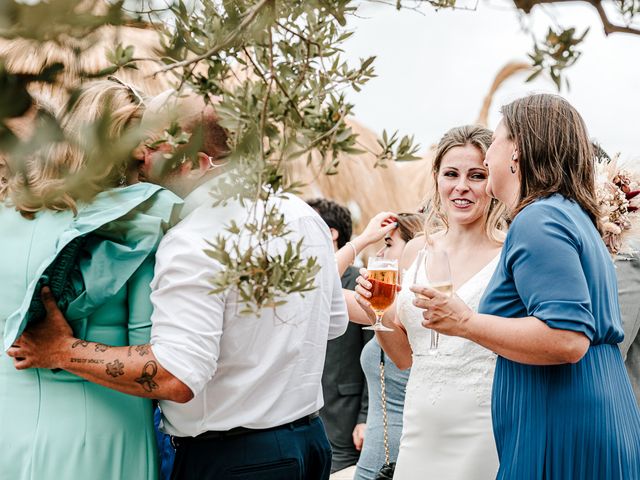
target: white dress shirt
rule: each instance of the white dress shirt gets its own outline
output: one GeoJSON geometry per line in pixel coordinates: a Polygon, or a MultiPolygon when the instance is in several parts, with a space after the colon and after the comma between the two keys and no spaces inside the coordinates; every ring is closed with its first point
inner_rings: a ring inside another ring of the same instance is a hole
{"type": "MultiPolygon", "coordinates": [[[[242,314],[237,292],[233,290],[220,294],[210,295],[212,276],[222,268],[220,263],[207,256],[204,251],[219,234],[230,235],[225,229],[231,219],[241,226],[248,217],[248,209],[236,203],[214,208],[205,203],[192,211],[164,237],[158,250],[151,298],[154,308],[152,319],[151,345],[158,362],[193,391],[195,397],[185,405],[161,400],[164,432],[179,436],[195,436],[206,431],[225,431],[238,426],[259,429],[284,424],[319,410],[323,405],[321,382],[327,340],[342,335],[346,329],[348,319],[329,230],[317,213],[300,199],[292,196],[277,202],[292,233],[286,238],[293,242],[303,239],[303,255],[316,257],[321,269],[315,278],[316,289],[308,293],[288,295],[286,304],[275,309],[265,307],[259,316],[242,314]]],[[[284,239],[274,239],[268,248],[271,254],[284,251],[284,239]]],[[[202,190],[211,187],[207,183],[192,193],[202,199],[202,190]]]]}

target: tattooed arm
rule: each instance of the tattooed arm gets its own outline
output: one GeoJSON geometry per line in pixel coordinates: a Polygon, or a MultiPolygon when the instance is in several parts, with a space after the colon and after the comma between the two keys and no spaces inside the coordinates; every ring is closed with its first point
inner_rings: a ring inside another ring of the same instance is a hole
{"type": "Polygon", "coordinates": [[[193,393],[188,387],[159,364],[149,344],[125,347],[113,347],[100,343],[89,342],[74,338],[72,331],[56,304],[49,290],[45,287],[42,296],[48,315],[45,320],[28,329],[6,353],[14,359],[14,364],[17,369],[36,368],[61,368],[95,383],[132,395],[184,403],[193,398],[193,393]]]}

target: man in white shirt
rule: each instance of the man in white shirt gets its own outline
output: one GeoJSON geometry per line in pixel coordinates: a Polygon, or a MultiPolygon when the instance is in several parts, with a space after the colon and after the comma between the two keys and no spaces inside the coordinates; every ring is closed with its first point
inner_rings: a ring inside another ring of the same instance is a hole
{"type": "MultiPolygon", "coordinates": [[[[328,479],[332,454],[318,412],[322,405],[321,379],[327,340],[343,334],[348,320],[330,234],[320,216],[300,199],[291,196],[277,201],[291,232],[286,241],[304,241],[303,255],[316,257],[321,268],[315,279],[314,291],[288,296],[286,305],[265,309],[258,315],[239,314],[242,307],[234,290],[211,296],[211,277],[223,267],[205,254],[206,242],[225,232],[225,227],[231,219],[240,225],[248,218],[248,209],[235,202],[212,208],[208,192],[219,173],[220,157],[224,153],[214,111],[190,97],[176,102],[183,130],[191,131],[203,125],[204,143],[195,166],[185,161],[161,175],[155,165],[164,155],[147,150],[142,176],[185,197],[183,220],[166,235],[158,248],[152,296],[153,310],[151,344],[133,347],[96,348],[91,341],[73,345],[76,340],[48,291],[42,295],[48,310],[47,321],[27,331],[9,352],[18,368],[62,368],[97,383],[133,395],[159,399],[163,413],[164,430],[172,435],[178,448],[173,479],[328,479]],[[122,374],[114,377],[105,366],[117,364],[122,374]],[[213,132],[208,147],[206,134],[213,132]]],[[[286,240],[281,238],[269,242],[270,253],[281,251],[286,240]]],[[[167,96],[150,104],[151,110],[167,103],[167,96]]]]}

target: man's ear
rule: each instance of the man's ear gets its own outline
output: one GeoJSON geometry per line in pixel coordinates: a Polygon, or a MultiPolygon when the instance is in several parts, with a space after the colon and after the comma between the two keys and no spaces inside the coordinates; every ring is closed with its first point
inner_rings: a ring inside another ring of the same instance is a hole
{"type": "Polygon", "coordinates": [[[332,240],[336,243],[339,237],[339,232],[335,229],[330,227],[330,231],[332,236],[332,240]]]}
{"type": "Polygon", "coordinates": [[[198,168],[201,172],[205,172],[209,170],[212,166],[212,164],[211,160],[209,156],[203,152],[198,152],[197,155],[197,160],[198,168]]]}

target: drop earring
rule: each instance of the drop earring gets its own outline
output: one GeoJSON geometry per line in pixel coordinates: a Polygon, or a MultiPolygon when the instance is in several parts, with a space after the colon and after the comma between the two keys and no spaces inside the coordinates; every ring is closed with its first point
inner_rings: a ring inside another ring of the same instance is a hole
{"type": "MultiPolygon", "coordinates": [[[[514,152],[511,158],[512,162],[516,162],[517,161],[516,152],[514,152]]],[[[514,165],[511,165],[510,168],[511,173],[514,174],[516,173],[516,169],[514,165]]]]}

